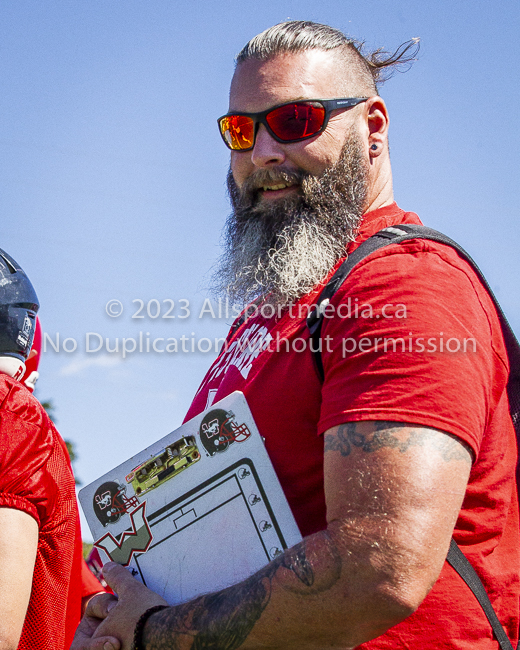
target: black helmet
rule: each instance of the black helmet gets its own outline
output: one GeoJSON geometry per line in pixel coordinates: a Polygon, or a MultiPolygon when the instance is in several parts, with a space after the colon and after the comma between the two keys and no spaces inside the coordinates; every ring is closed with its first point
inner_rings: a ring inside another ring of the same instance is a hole
{"type": "Polygon", "coordinates": [[[249,438],[252,434],[245,423],[237,424],[234,412],[222,409],[213,409],[207,413],[202,420],[199,430],[200,439],[204,447],[211,457],[216,453],[225,451],[233,442],[243,442],[249,438]]]}
{"type": "Polygon", "coordinates": [[[93,499],[93,509],[98,519],[105,528],[109,524],[116,523],[126,513],[131,509],[139,506],[139,502],[136,496],[130,497],[126,497],[126,486],[114,481],[107,481],[100,485],[95,492],[93,499]]]}
{"type": "Polygon", "coordinates": [[[31,349],[36,325],[36,315],[39,308],[39,302],[33,287],[27,276],[15,260],[0,248],[0,357],[10,357],[24,365],[31,349]]]}

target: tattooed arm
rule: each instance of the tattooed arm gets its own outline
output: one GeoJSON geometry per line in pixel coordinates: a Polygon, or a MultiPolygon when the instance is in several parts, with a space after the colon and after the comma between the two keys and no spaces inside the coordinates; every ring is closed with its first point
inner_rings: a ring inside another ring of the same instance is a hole
{"type": "MultiPolygon", "coordinates": [[[[168,608],[151,616],[143,630],[146,650],[265,648],[296,649],[341,648],[352,647],[381,634],[414,611],[426,595],[438,576],[446,556],[452,531],[462,502],[471,464],[471,453],[459,440],[448,434],[425,427],[386,422],[345,423],[328,431],[324,438],[324,461],[328,522],[327,530],[310,536],[247,580],[220,592],[206,595],[182,605],[168,608]]],[[[120,638],[122,650],[130,650],[135,622],[143,611],[160,600],[118,565],[105,574],[120,598],[104,622],[96,628],[92,617],[105,618],[106,613],[99,601],[90,608],[91,630],[72,646],[74,650],[98,648],[104,635],[120,638]]]]}

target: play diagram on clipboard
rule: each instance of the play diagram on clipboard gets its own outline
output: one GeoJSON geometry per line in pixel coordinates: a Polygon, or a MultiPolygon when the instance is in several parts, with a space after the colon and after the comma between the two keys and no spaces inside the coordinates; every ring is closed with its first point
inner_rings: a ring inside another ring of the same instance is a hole
{"type": "Polygon", "coordinates": [[[83,489],[79,497],[97,547],[104,561],[112,560],[127,566],[133,575],[172,604],[186,601],[202,593],[222,589],[248,577],[302,539],[243,395],[237,392],[231,395],[83,489]]]}

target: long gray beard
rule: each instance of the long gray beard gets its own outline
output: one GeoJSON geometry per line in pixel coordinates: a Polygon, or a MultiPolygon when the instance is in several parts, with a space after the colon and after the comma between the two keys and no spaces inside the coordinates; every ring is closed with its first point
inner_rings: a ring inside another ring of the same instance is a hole
{"type": "Polygon", "coordinates": [[[319,283],[339,259],[345,255],[346,246],[354,239],[365,206],[367,191],[367,170],[358,140],[352,136],[346,142],[339,161],[328,169],[319,177],[300,171],[292,173],[268,169],[260,170],[246,180],[242,188],[238,188],[230,172],[227,181],[233,211],[227,220],[224,232],[225,250],[213,274],[211,287],[216,296],[227,296],[233,304],[246,304],[269,293],[269,302],[277,306],[284,307],[296,301],[319,283]],[[301,187],[301,194],[271,203],[258,201],[258,188],[281,180],[287,182],[296,181],[301,187]]]}

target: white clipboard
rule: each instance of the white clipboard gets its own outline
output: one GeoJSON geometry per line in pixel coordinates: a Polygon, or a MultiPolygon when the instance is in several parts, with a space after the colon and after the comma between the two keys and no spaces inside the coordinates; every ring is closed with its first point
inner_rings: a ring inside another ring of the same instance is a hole
{"type": "Polygon", "coordinates": [[[187,601],[203,593],[220,590],[247,578],[302,538],[243,394],[235,392],[79,491],[79,499],[103,563],[111,559],[127,567],[134,576],[172,605],[187,601]]]}

